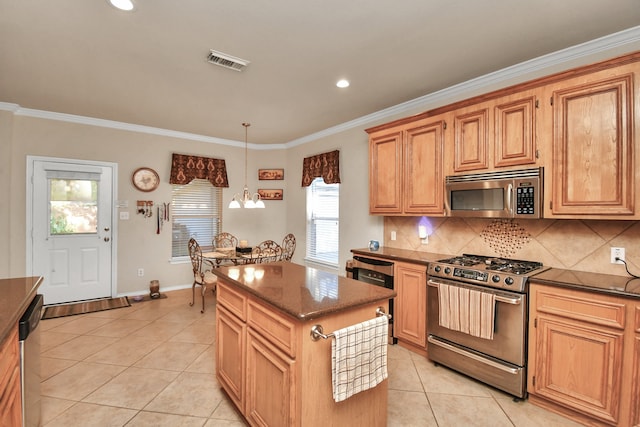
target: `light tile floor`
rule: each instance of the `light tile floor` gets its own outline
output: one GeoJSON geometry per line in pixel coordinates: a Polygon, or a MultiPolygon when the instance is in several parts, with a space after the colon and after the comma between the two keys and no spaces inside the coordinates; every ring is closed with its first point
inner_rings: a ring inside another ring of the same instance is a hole
{"type": "MultiPolygon", "coordinates": [[[[219,387],[214,375],[215,318],[214,295],[207,292],[207,311],[202,315],[198,306],[190,307],[191,289],[167,292],[169,298],[135,303],[130,307],[82,315],[41,321],[42,359],[42,413],[44,427],[65,426],[242,426],[246,425],[219,387]]],[[[389,348],[389,387],[388,426],[507,426],[530,427],[579,426],[573,422],[523,401],[516,402],[509,396],[443,367],[437,367],[425,358],[396,345],[389,348]]],[[[349,420],[345,425],[358,426],[358,420],[349,420]]]]}

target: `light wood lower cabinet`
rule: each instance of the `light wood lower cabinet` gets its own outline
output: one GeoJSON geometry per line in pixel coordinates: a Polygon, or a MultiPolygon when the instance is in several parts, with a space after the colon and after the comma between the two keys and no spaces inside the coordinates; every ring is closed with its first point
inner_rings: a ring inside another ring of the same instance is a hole
{"type": "Polygon", "coordinates": [[[381,427],[386,426],[388,381],[384,381],[372,389],[359,393],[340,403],[334,403],[332,392],[331,363],[331,340],[312,341],[310,336],[311,326],[321,323],[326,333],[375,317],[376,308],[382,306],[388,311],[388,300],[366,305],[307,321],[299,321],[283,313],[254,296],[219,278],[217,287],[216,354],[216,377],[237,408],[251,426],[350,426],[354,423],[381,427]]]}
{"type": "Polygon", "coordinates": [[[532,402],[567,415],[579,421],[595,425],[631,426],[637,424],[638,380],[638,343],[634,337],[633,312],[635,308],[633,300],[577,290],[546,286],[532,283],[531,288],[528,390],[532,402]],[[630,420],[636,416],[635,424],[630,420]]]}
{"type": "Polygon", "coordinates": [[[2,421],[2,425],[13,426],[22,426],[22,412],[21,393],[20,376],[19,353],[18,328],[17,324],[14,329],[0,346],[0,418],[2,421]]]}
{"type": "Polygon", "coordinates": [[[423,350],[426,350],[426,339],[427,333],[426,329],[427,315],[427,293],[426,266],[417,264],[395,262],[394,285],[398,294],[395,300],[394,313],[395,317],[394,322],[394,329],[395,337],[401,340],[419,347],[423,350]]]}

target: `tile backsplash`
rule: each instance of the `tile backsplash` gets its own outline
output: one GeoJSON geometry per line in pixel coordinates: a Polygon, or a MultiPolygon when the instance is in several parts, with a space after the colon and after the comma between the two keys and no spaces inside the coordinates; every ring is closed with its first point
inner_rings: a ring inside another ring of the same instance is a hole
{"type": "Polygon", "coordinates": [[[622,247],[626,249],[626,260],[631,273],[640,275],[640,221],[562,220],[543,219],[539,220],[510,220],[455,218],[410,217],[384,217],[384,245],[388,247],[453,255],[467,254],[491,255],[542,262],[545,266],[598,273],[627,276],[624,265],[610,264],[610,247],[622,247]],[[418,224],[427,226],[428,235],[428,243],[423,243],[418,236],[418,224]],[[392,230],[396,232],[396,240],[390,240],[392,230]]]}

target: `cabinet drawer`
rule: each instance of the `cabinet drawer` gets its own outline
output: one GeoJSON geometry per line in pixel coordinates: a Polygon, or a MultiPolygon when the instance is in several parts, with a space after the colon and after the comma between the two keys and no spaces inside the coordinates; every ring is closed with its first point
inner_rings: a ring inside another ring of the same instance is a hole
{"type": "Polygon", "coordinates": [[[555,289],[551,291],[534,288],[536,293],[536,305],[535,309],[539,312],[546,313],[599,325],[620,329],[625,329],[625,304],[612,298],[601,295],[588,294],[583,292],[560,289],[555,289]]]}
{"type": "Polygon", "coordinates": [[[285,317],[273,312],[273,308],[268,308],[260,304],[253,300],[250,300],[248,306],[248,326],[257,331],[275,345],[290,356],[294,357],[296,352],[295,339],[295,324],[285,317]]]}
{"type": "Polygon", "coordinates": [[[217,303],[222,305],[229,311],[243,321],[247,321],[247,297],[245,294],[238,291],[227,285],[222,281],[219,280],[217,287],[217,303]]]}

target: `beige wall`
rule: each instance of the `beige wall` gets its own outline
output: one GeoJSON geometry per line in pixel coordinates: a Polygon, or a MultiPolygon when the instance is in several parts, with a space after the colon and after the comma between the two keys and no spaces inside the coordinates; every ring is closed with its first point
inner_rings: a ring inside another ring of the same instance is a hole
{"type": "MultiPolygon", "coordinates": [[[[0,277],[20,276],[31,273],[26,271],[26,165],[28,155],[113,162],[118,164],[117,200],[128,202],[129,220],[118,220],[118,215],[113,219],[118,222],[117,249],[117,290],[121,295],[147,289],[149,280],[158,279],[163,287],[179,286],[191,283],[190,264],[171,264],[171,228],[165,226],[161,234],[156,234],[155,220],[135,214],[136,200],[152,200],[159,203],[171,201],[171,186],[168,182],[172,152],[178,152],[226,159],[230,188],[223,190],[223,200],[226,206],[234,193],[242,190],[244,179],[244,147],[237,147],[88,125],[14,115],[10,141],[6,145],[7,122],[11,122],[5,112],[0,118],[0,136],[3,140],[2,155],[2,173],[9,169],[11,186],[8,191],[4,184],[1,188],[10,209],[0,222],[0,252],[8,255],[0,266],[0,277]],[[131,172],[141,166],[153,167],[159,174],[163,183],[153,193],[143,193],[135,190],[130,181],[131,172]],[[147,272],[143,278],[137,277],[137,270],[140,266],[147,272]]],[[[250,211],[223,209],[223,228],[251,242],[267,239],[282,240],[286,231],[285,202],[267,201],[267,209],[250,211]]],[[[250,150],[248,158],[248,185],[254,192],[258,185],[257,168],[286,168],[285,158],[280,150],[258,151],[250,150]]],[[[278,186],[286,189],[286,182],[278,186]]]]}

